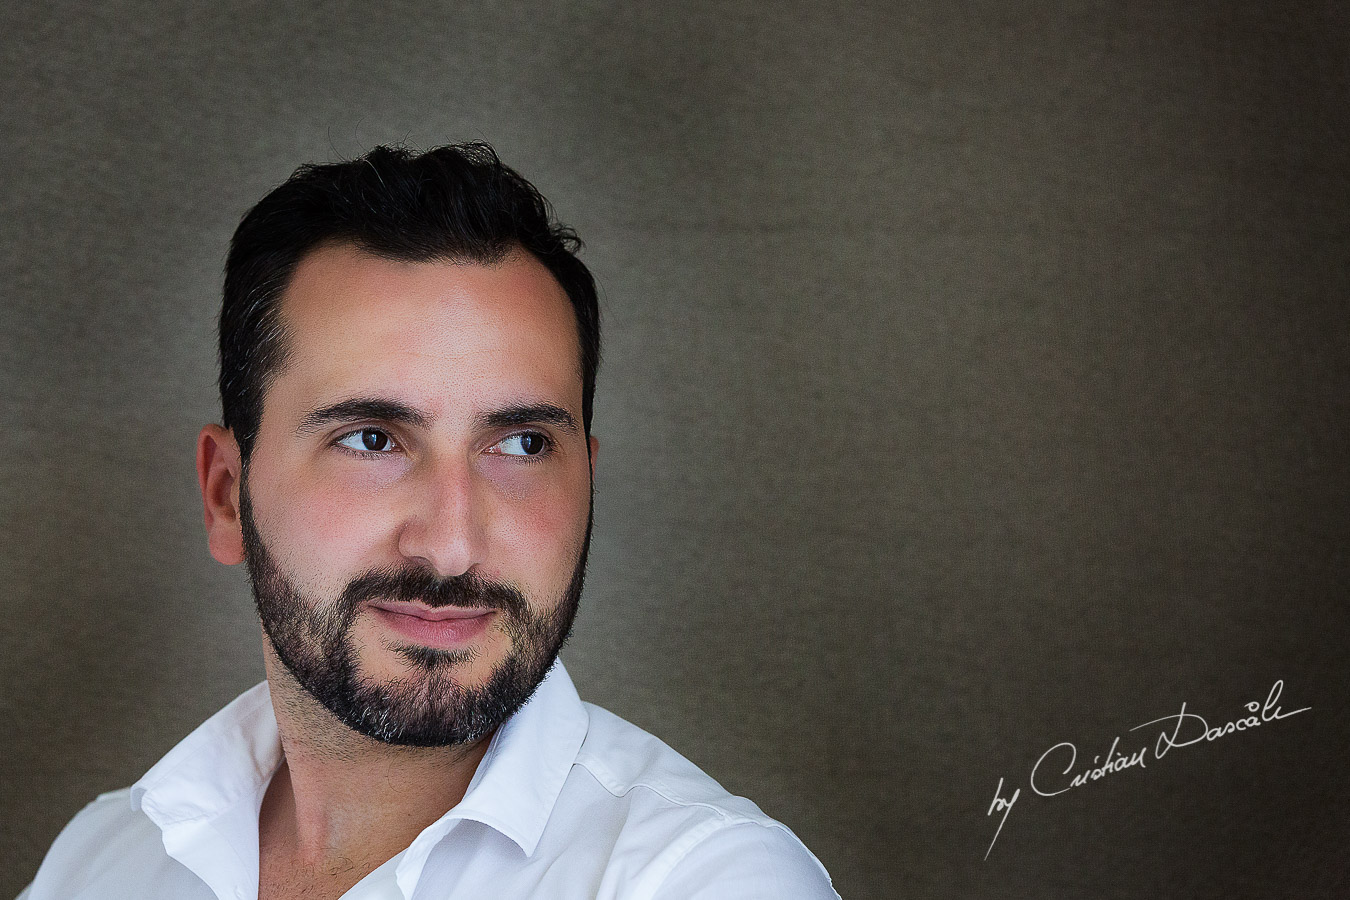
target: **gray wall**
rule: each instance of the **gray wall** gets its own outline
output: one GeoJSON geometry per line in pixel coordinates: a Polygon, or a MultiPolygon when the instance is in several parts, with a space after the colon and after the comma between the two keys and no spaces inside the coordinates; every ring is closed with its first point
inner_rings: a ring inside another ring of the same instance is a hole
{"type": "Polygon", "coordinates": [[[98,792],[126,784],[262,671],[245,579],[207,556],[191,459],[196,429],[215,417],[213,328],[225,244],[242,211],[301,162],[351,156],[377,143],[488,139],[576,224],[603,288],[608,339],[595,427],[603,442],[591,581],[568,663],[583,695],[648,728],[794,828],[828,866],[845,898],[1330,896],[1346,877],[1346,592],[1350,71],[1344,3],[615,3],[122,2],[7,4],[0,13],[4,190],[0,194],[0,723],[0,897],[18,892],[63,822],[98,792]],[[1027,777],[1044,750],[1067,740],[1087,759],[1152,743],[1157,730],[1130,727],[1186,708],[1222,725],[1280,680],[1291,719],[1183,749],[1050,799],[1032,794],[1027,777]],[[1022,793],[985,861],[1000,815],[987,815],[999,782],[1022,793]]]}

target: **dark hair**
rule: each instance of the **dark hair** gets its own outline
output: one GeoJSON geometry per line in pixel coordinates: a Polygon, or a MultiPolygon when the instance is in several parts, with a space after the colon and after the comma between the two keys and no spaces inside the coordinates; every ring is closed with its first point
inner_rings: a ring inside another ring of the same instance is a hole
{"type": "Polygon", "coordinates": [[[233,237],[227,260],[219,327],[220,387],[224,426],[232,430],[247,464],[260,426],[266,390],[287,361],[289,335],[279,309],[281,297],[302,257],[323,245],[344,241],[377,256],[410,262],[445,261],[495,264],[519,247],[529,252],[552,273],[571,301],[578,327],[585,432],[589,435],[600,346],[600,326],[595,279],[576,255],[582,244],[571,229],[554,220],[551,207],[534,186],[502,162],[487,143],[475,142],[443,146],[418,155],[404,148],[379,146],[357,159],[339,163],[301,166],[287,181],[270,192],[244,216],[233,237]]]}

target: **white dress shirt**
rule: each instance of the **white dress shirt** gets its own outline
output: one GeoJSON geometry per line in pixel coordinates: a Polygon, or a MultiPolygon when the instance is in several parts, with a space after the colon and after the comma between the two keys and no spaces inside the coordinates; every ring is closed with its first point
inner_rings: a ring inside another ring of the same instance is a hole
{"type": "MultiPolygon", "coordinates": [[[[560,661],[525,705],[495,733],[461,802],[343,896],[347,900],[457,900],[461,898],[549,898],[553,900],[733,900],[838,900],[825,869],[788,828],[765,815],[754,803],[731,794],[656,737],[596,706],[582,702],[560,661]]],[[[177,745],[132,787],[100,796],[65,826],[21,900],[256,900],[258,888],[258,813],[268,783],[282,761],[282,750],[266,682],[242,694],[177,745]]]]}

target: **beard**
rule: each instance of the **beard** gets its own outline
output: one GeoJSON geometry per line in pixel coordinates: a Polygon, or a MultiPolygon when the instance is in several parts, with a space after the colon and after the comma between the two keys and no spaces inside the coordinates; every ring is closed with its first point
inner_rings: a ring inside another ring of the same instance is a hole
{"type": "Polygon", "coordinates": [[[267,549],[254,520],[245,471],[240,488],[240,513],[245,560],[261,624],[276,654],[299,684],[345,725],[366,736],[390,745],[438,747],[468,744],[482,739],[524,705],[552,666],[572,629],[581,596],[592,525],[593,502],[584,539],[569,584],[559,602],[545,612],[535,612],[517,587],[472,574],[441,578],[428,568],[411,566],[372,570],[350,581],[337,597],[328,601],[307,596],[289,579],[267,549]],[[510,641],[510,652],[485,683],[473,689],[454,680],[453,669],[476,658],[477,650],[444,650],[414,645],[394,645],[390,648],[405,659],[409,674],[381,683],[361,675],[352,629],[364,603],[373,600],[417,601],[433,609],[450,606],[491,608],[510,641]]]}

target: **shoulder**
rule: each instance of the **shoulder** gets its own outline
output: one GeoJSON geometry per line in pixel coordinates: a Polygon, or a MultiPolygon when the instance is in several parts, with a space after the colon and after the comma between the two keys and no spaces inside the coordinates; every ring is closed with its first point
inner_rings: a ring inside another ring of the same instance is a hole
{"type": "Polygon", "coordinates": [[[731,821],[752,821],[773,822],[751,800],[730,794],[717,782],[659,738],[594,704],[585,703],[589,724],[585,738],[577,755],[576,764],[584,769],[615,797],[623,797],[634,791],[649,791],[673,806],[702,809],[716,818],[731,821]]]}
{"type": "Polygon", "coordinates": [[[614,845],[611,866],[621,859],[618,873],[630,889],[622,895],[679,898],[725,897],[836,898],[825,869],[787,826],[767,815],[753,801],[733,794],[662,740],[600,707],[586,703],[589,725],[569,782],[576,795],[593,794],[585,803],[591,828],[608,834],[614,845]]]}
{"type": "Polygon", "coordinates": [[[132,808],[129,787],[100,795],[82,810],[66,825],[49,850],[24,900],[48,900],[90,897],[108,897],[107,888],[114,885],[127,886],[154,876],[173,863],[164,852],[160,831],[145,814],[132,808]]]}

